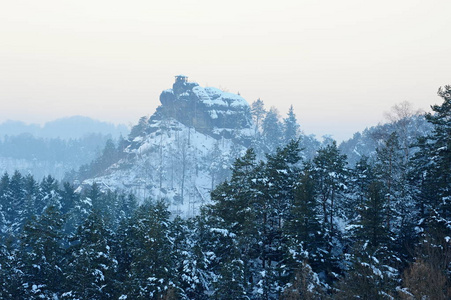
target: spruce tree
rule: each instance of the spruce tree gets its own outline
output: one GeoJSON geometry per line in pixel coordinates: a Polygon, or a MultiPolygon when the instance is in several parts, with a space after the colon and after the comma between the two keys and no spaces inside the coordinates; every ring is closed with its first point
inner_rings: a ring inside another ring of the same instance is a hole
{"type": "Polygon", "coordinates": [[[263,146],[266,151],[264,152],[270,153],[276,150],[281,144],[283,140],[284,135],[283,134],[283,130],[282,125],[279,120],[279,113],[275,107],[271,107],[271,108],[266,115],[262,123],[262,128],[263,146]]]}
{"type": "Polygon", "coordinates": [[[57,207],[59,210],[62,207],[58,181],[50,175],[44,177],[41,182],[39,186],[39,195],[36,201],[37,205],[36,206],[37,213],[40,214],[48,207],[53,206],[57,207]]]}
{"type": "Polygon", "coordinates": [[[428,165],[427,176],[433,178],[434,189],[435,191],[430,197],[430,209],[435,211],[437,218],[445,220],[451,220],[451,134],[451,86],[446,86],[439,89],[438,94],[443,100],[443,104],[431,106],[434,113],[430,113],[426,115],[427,121],[431,123],[434,127],[432,134],[427,137],[428,142],[422,150],[424,155],[428,155],[430,159],[430,164],[428,165]]]}
{"type": "Polygon", "coordinates": [[[9,221],[10,225],[10,233],[17,236],[21,232],[23,224],[24,224],[27,216],[25,197],[24,181],[22,176],[19,171],[15,171],[9,182],[9,195],[8,204],[10,208],[9,221]]]}
{"type": "Polygon", "coordinates": [[[259,98],[251,104],[251,111],[255,125],[255,137],[259,133],[262,125],[262,121],[267,113],[264,107],[264,105],[263,101],[259,98]]]}
{"type": "Polygon", "coordinates": [[[287,116],[288,117],[284,119],[283,127],[284,131],[284,142],[287,143],[291,140],[295,140],[298,138],[299,134],[299,127],[300,127],[297,122],[296,116],[293,109],[293,106],[291,105],[288,112],[287,116]]]}
{"type": "Polygon", "coordinates": [[[130,256],[128,269],[129,275],[125,282],[124,287],[123,294],[134,299],[142,299],[157,298],[163,295],[170,289],[174,287],[173,281],[175,273],[173,273],[174,263],[171,256],[171,243],[169,233],[169,212],[163,202],[152,203],[150,202],[139,207],[130,221],[125,238],[122,245],[128,251],[130,256]]]}
{"type": "Polygon", "coordinates": [[[39,187],[38,184],[34,178],[30,173],[23,178],[24,190],[25,205],[26,215],[26,219],[30,218],[37,213],[36,208],[36,202],[37,200],[39,187]]]}
{"type": "Polygon", "coordinates": [[[10,216],[12,212],[12,208],[10,204],[10,191],[9,187],[10,177],[6,171],[2,176],[0,180],[0,232],[2,236],[11,232],[9,226],[11,224],[11,220],[10,216]]]}
{"type": "Polygon", "coordinates": [[[323,226],[327,231],[329,236],[331,237],[335,234],[334,221],[334,216],[339,216],[340,200],[343,199],[342,194],[344,190],[347,173],[346,164],[346,155],[341,154],[334,140],[331,144],[319,149],[317,154],[313,161],[313,177],[315,180],[318,193],[317,195],[322,208],[323,226]]]}
{"type": "Polygon", "coordinates": [[[311,164],[307,164],[301,172],[300,177],[294,188],[293,202],[289,211],[289,218],[287,218],[287,223],[284,230],[288,238],[289,255],[286,263],[291,267],[292,276],[296,276],[297,271],[305,260],[308,260],[315,271],[319,270],[320,261],[324,258],[322,254],[325,249],[321,224],[319,217],[319,204],[316,197],[315,182],[312,176],[311,164]]]}
{"type": "Polygon", "coordinates": [[[93,211],[88,217],[82,225],[78,227],[76,234],[71,239],[71,245],[68,250],[68,267],[65,276],[67,280],[67,285],[65,289],[66,295],[70,294],[73,299],[111,299],[117,297],[118,287],[114,278],[117,271],[117,263],[112,250],[113,234],[107,227],[103,218],[98,211],[93,211]]]}
{"type": "Polygon", "coordinates": [[[23,275],[21,279],[23,289],[22,293],[23,298],[38,298],[51,299],[60,295],[63,289],[64,281],[64,277],[63,270],[65,270],[63,256],[63,240],[64,236],[62,231],[64,222],[64,218],[60,211],[55,206],[48,206],[40,217],[30,219],[24,227],[23,233],[20,238],[20,246],[19,267],[23,275]]]}

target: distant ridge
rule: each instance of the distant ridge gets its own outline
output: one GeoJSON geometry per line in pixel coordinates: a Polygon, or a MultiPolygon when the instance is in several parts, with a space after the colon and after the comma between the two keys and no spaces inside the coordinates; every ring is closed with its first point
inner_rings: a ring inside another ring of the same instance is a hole
{"type": "Polygon", "coordinates": [[[51,138],[72,139],[81,138],[87,134],[98,133],[105,135],[110,135],[116,139],[121,135],[123,136],[127,136],[129,132],[129,128],[125,125],[122,124],[118,125],[93,119],[85,116],[76,115],[76,116],[65,117],[50,121],[41,126],[37,124],[28,124],[22,121],[8,120],[0,124],[0,137],[7,135],[11,136],[26,133],[28,133],[36,137],[51,138]]]}

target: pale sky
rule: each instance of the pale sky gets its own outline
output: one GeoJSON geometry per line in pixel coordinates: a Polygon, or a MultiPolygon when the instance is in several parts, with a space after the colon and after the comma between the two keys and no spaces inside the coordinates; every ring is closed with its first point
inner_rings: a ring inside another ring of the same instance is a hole
{"type": "Polygon", "coordinates": [[[383,112],[401,101],[411,101],[416,108],[428,110],[430,105],[442,102],[436,95],[438,87],[451,83],[451,0],[385,0],[373,1],[351,0],[283,0],[277,1],[231,0],[225,1],[203,0],[130,0],[126,1],[110,0],[15,0],[2,2],[0,13],[0,122],[10,119],[39,123],[70,115],[82,115],[116,123],[136,124],[140,116],[151,115],[159,104],[159,96],[162,90],[172,87],[174,75],[183,74],[203,86],[212,86],[239,93],[250,103],[260,97],[267,107],[276,106],[283,117],[292,103],[304,133],[320,135],[329,134],[339,140],[350,138],[353,133],[383,121],[383,112]]]}

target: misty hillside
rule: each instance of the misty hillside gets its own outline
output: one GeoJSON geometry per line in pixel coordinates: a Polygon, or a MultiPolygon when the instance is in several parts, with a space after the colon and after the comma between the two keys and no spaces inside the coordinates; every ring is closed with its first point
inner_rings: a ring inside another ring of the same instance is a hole
{"type": "Polygon", "coordinates": [[[127,139],[116,144],[109,140],[100,156],[76,175],[98,172],[97,177],[85,180],[81,188],[66,182],[61,185],[51,175],[39,180],[19,172],[0,177],[0,297],[7,299],[263,299],[451,299],[451,265],[451,154],[449,150],[451,127],[451,85],[438,90],[444,104],[432,106],[434,114],[412,114],[389,123],[368,129],[341,146],[356,155],[354,165],[349,163],[335,141],[327,140],[316,149],[311,157],[302,145],[302,138],[290,112],[283,122],[276,122],[276,110],[265,111],[260,100],[250,106],[240,97],[180,80],[162,94],[166,100],[150,118],[141,118],[127,139]],[[284,141],[291,129],[299,138],[284,141]],[[236,127],[228,121],[228,116],[240,121],[236,127]],[[256,152],[270,149],[263,157],[256,152]],[[269,131],[280,125],[281,132],[269,131]],[[177,113],[179,101],[184,110],[177,113]]]}
{"type": "MultiPolygon", "coordinates": [[[[230,179],[232,166],[236,158],[240,157],[249,148],[253,148],[257,159],[265,161],[267,156],[294,139],[300,141],[301,155],[303,161],[312,160],[317,154],[318,149],[335,143],[331,138],[325,137],[321,143],[313,136],[304,134],[291,108],[284,119],[275,107],[265,108],[263,101],[259,99],[250,104],[239,95],[228,93],[212,87],[202,87],[194,82],[189,82],[186,76],[177,76],[172,88],[164,90],[160,96],[161,104],[150,118],[142,117],[132,129],[128,138],[119,145],[107,144],[101,155],[89,164],[84,166],[76,173],[72,173],[67,179],[83,182],[82,187],[98,183],[103,191],[118,190],[132,192],[140,199],[164,199],[170,206],[171,211],[184,215],[196,215],[201,206],[210,202],[210,192],[223,181],[230,179]]],[[[418,137],[426,135],[431,130],[431,126],[422,115],[408,112],[410,108],[406,107],[406,116],[385,124],[374,126],[361,132],[357,132],[352,139],[342,142],[339,146],[341,153],[345,155],[348,166],[353,167],[363,158],[376,159],[377,149],[383,147],[392,134],[399,134],[400,146],[410,157],[416,150],[409,147],[418,137]]]]}
{"type": "Polygon", "coordinates": [[[35,124],[30,124],[20,121],[9,120],[0,124],[0,139],[7,135],[12,136],[18,135],[24,133],[29,133],[35,137],[69,139],[77,139],[82,138],[86,135],[92,134],[111,135],[111,138],[115,139],[128,134],[129,130],[126,125],[117,125],[92,119],[84,116],[71,116],[47,122],[42,126],[35,124]]]}
{"type": "Polygon", "coordinates": [[[352,138],[341,143],[339,147],[342,153],[347,156],[347,160],[350,166],[354,166],[363,157],[373,158],[376,156],[378,147],[382,147],[391,134],[395,133],[399,136],[400,142],[400,146],[406,153],[410,152],[414,152],[418,149],[411,146],[417,143],[417,139],[430,133],[432,129],[431,124],[425,119],[424,115],[413,115],[394,122],[382,124],[370,127],[361,132],[356,132],[352,138]]]}
{"type": "Polygon", "coordinates": [[[271,153],[291,139],[301,138],[305,158],[310,159],[321,144],[314,137],[302,135],[292,109],[283,121],[274,107],[267,111],[260,99],[251,105],[239,95],[222,91],[212,87],[202,87],[193,82],[189,82],[186,76],[181,75],[177,77],[173,87],[162,92],[160,98],[161,104],[150,118],[142,117],[132,130],[125,144],[119,147],[111,146],[109,151],[100,157],[89,166],[79,171],[77,179],[84,180],[83,184],[88,185],[97,182],[103,190],[120,190],[134,192],[141,200],[150,197],[156,199],[165,199],[171,206],[172,210],[184,215],[195,215],[202,204],[209,203],[211,190],[218,184],[229,178],[231,174],[230,170],[236,158],[240,156],[250,147],[254,148],[258,158],[265,159],[265,153],[271,153]]]}
{"type": "Polygon", "coordinates": [[[38,178],[51,175],[60,180],[68,172],[79,169],[82,165],[90,162],[100,155],[107,141],[111,139],[118,140],[122,135],[127,136],[129,130],[123,125],[118,126],[84,117],[76,116],[60,119],[47,123],[41,127],[35,124],[27,124],[17,121],[8,121],[0,124],[0,168],[11,175],[16,169],[25,174],[29,173],[38,178]]]}

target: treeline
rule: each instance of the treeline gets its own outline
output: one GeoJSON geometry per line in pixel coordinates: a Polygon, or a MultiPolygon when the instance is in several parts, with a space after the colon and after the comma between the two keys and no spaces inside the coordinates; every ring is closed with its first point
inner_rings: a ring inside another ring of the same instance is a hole
{"type": "Polygon", "coordinates": [[[5,135],[0,141],[0,159],[5,169],[11,173],[18,169],[23,173],[31,172],[36,178],[41,178],[50,174],[61,179],[65,174],[73,169],[79,169],[81,165],[87,164],[96,158],[109,140],[111,143],[111,135],[93,134],[86,135],[82,138],[74,139],[47,138],[37,137],[26,133],[12,136],[5,135]]]}
{"type": "Polygon", "coordinates": [[[99,151],[98,155],[92,158],[90,162],[82,165],[76,170],[72,170],[65,174],[64,181],[74,182],[76,180],[80,182],[86,179],[95,177],[95,176],[100,174],[113,164],[117,162],[126,155],[124,150],[127,146],[128,142],[124,138],[120,137],[116,142],[111,139],[107,139],[103,146],[102,151],[99,151]]]}
{"type": "Polygon", "coordinates": [[[58,138],[45,138],[35,137],[30,134],[25,133],[15,136],[4,136],[0,143],[0,156],[9,157],[19,159],[62,162],[74,163],[87,162],[98,154],[107,141],[112,139],[110,135],[93,134],[87,135],[79,139],[70,139],[66,140],[58,138]]]}
{"type": "Polygon", "coordinates": [[[341,154],[335,142],[321,147],[312,160],[305,159],[298,141],[292,141],[260,161],[252,149],[234,162],[231,179],[218,185],[212,192],[212,204],[204,206],[198,217],[187,219],[171,217],[164,202],[147,201],[138,206],[133,196],[110,192],[101,193],[97,184],[79,194],[68,184],[47,189],[51,178],[44,179],[30,198],[30,176],[4,175],[0,184],[2,239],[0,255],[1,297],[14,299],[315,299],[449,299],[451,295],[451,93],[451,86],[438,90],[444,101],[442,105],[433,106],[434,114],[425,115],[433,128],[431,134],[419,138],[414,145],[407,145],[397,132],[388,135],[380,144],[374,157],[361,159],[352,167],[348,167],[345,155],[341,154]]]}

